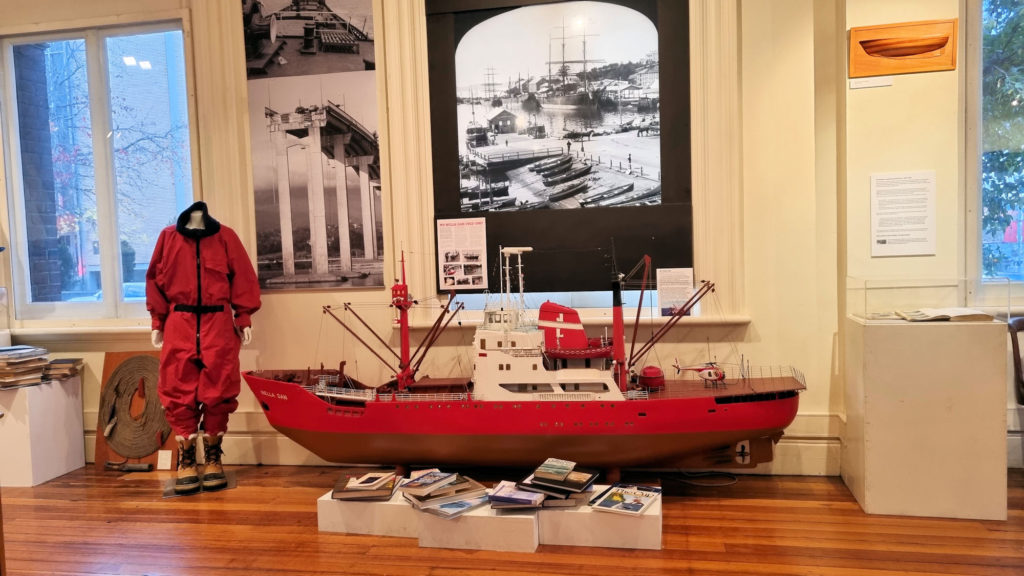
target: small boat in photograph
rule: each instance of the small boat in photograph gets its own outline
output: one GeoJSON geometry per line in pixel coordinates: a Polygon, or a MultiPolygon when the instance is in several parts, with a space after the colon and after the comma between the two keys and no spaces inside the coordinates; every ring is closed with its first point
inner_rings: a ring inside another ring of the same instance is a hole
{"type": "Polygon", "coordinates": [[[551,158],[547,158],[533,163],[528,166],[529,171],[536,172],[545,169],[562,162],[571,161],[571,157],[565,154],[563,154],[551,158]]]}
{"type": "Polygon", "coordinates": [[[595,205],[600,206],[619,206],[634,203],[638,204],[642,201],[650,199],[661,194],[661,186],[660,185],[647,189],[641,190],[600,201],[595,205]]]}
{"type": "Polygon", "coordinates": [[[559,201],[576,195],[584,191],[588,185],[587,179],[579,179],[562,184],[551,189],[547,201],[552,202],[559,201]]]}
{"type": "Polygon", "coordinates": [[[634,183],[630,183],[618,186],[596,190],[589,193],[580,199],[580,203],[583,207],[593,205],[598,201],[610,198],[632,191],[634,187],[634,183]]]}
{"type": "Polygon", "coordinates": [[[545,166],[539,168],[534,171],[538,174],[543,176],[552,174],[556,174],[566,170],[571,166],[573,159],[567,155],[559,158],[557,161],[545,166]]]}
{"type": "Polygon", "coordinates": [[[563,174],[553,177],[543,179],[544,186],[552,186],[573,180],[589,173],[592,169],[592,165],[586,164],[569,170],[563,174]]]}

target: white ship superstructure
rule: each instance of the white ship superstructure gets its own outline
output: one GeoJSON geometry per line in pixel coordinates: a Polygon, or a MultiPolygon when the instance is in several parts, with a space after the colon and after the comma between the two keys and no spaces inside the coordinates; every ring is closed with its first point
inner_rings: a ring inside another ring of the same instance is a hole
{"type": "Polygon", "coordinates": [[[499,301],[485,306],[483,323],[476,331],[474,339],[474,396],[490,400],[559,401],[624,400],[623,396],[615,382],[605,360],[571,360],[546,358],[544,354],[544,334],[525,310],[521,254],[533,249],[526,247],[510,247],[502,249],[504,279],[499,301]],[[511,260],[514,255],[516,259],[518,295],[511,292],[511,260]]]}

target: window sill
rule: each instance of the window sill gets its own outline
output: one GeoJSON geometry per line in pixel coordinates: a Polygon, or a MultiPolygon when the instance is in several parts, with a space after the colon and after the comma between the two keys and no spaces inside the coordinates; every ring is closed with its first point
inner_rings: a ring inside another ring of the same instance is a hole
{"type": "Polygon", "coordinates": [[[25,343],[45,347],[49,345],[82,342],[96,343],[101,342],[149,342],[151,331],[150,326],[94,326],[9,328],[13,342],[25,343]]]}

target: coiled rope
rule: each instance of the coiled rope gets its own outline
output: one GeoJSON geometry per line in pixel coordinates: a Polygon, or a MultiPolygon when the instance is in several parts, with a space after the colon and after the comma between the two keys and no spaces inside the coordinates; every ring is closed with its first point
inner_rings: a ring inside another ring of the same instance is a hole
{"type": "Polygon", "coordinates": [[[127,458],[142,458],[157,451],[171,432],[158,396],[157,385],[159,374],[159,358],[147,355],[130,356],[114,370],[105,385],[101,395],[98,419],[99,428],[105,437],[109,447],[118,454],[127,458]],[[143,412],[137,419],[131,415],[132,400],[141,383],[144,394],[145,404],[143,412]]]}

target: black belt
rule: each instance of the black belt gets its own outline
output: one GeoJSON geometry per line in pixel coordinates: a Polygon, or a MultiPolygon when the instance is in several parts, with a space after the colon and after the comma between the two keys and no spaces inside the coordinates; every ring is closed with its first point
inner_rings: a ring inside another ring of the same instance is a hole
{"type": "Polygon", "coordinates": [[[215,313],[224,311],[224,305],[201,305],[199,306],[183,304],[175,304],[173,310],[177,312],[183,312],[195,314],[204,314],[215,313]]]}

